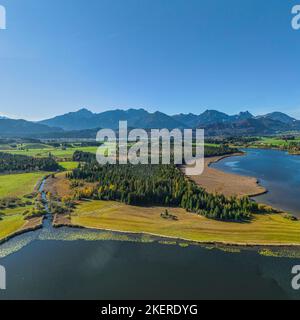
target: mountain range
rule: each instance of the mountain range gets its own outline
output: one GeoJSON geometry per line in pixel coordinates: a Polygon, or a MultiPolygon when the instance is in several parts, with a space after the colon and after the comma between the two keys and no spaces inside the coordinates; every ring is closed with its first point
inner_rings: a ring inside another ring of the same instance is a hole
{"type": "Polygon", "coordinates": [[[29,137],[33,135],[47,134],[50,133],[59,132],[63,132],[63,129],[60,128],[50,127],[49,126],[24,120],[16,120],[4,118],[5,119],[1,118],[3,119],[0,119],[0,137],[29,137]]]}
{"type": "Polygon", "coordinates": [[[159,129],[165,128],[170,129],[178,128],[182,129],[187,128],[205,128],[207,136],[257,135],[266,135],[294,131],[300,131],[300,121],[285,114],[280,112],[275,112],[260,116],[254,116],[248,111],[240,113],[236,115],[229,115],[225,113],[214,110],[208,110],[198,115],[190,113],[171,116],[158,111],[151,113],[143,109],[113,110],[100,113],[94,113],[85,108],[77,111],[68,113],[63,115],[37,122],[32,122],[24,120],[14,120],[0,117],[0,136],[5,137],[5,136],[26,137],[30,136],[39,137],[73,137],[80,138],[81,136],[93,136],[97,129],[103,128],[118,129],[119,121],[127,121],[130,128],[159,129]]]}
{"type": "Polygon", "coordinates": [[[82,109],[76,112],[73,112],[60,116],[55,117],[51,119],[41,121],[40,123],[52,127],[59,127],[65,130],[81,130],[97,128],[104,128],[117,129],[119,126],[119,121],[128,121],[128,127],[149,129],[154,128],[166,128],[170,129],[177,128],[182,128],[186,126],[172,117],[160,112],[150,113],[143,109],[116,110],[103,112],[98,114],[92,112],[86,109],[82,109]]]}

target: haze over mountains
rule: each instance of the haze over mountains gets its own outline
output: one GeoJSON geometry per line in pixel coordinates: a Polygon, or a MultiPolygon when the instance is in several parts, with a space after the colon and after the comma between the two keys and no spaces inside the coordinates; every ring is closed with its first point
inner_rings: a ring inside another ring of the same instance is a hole
{"type": "Polygon", "coordinates": [[[156,128],[181,128],[186,126],[184,124],[177,121],[171,117],[161,112],[150,113],[143,109],[116,110],[103,112],[98,114],[92,112],[86,109],[82,109],[78,111],[70,113],[47,120],[42,121],[39,123],[54,127],[59,127],[65,130],[80,130],[98,128],[106,128],[117,129],[119,126],[119,121],[128,121],[128,126],[134,128],[143,128],[147,129],[156,128]]]}
{"type": "Polygon", "coordinates": [[[56,132],[61,132],[64,131],[60,128],[55,128],[47,126],[42,124],[31,122],[24,120],[16,120],[10,119],[4,118],[6,119],[0,119],[0,136],[5,137],[24,137],[42,134],[48,134],[56,132]]]}
{"type": "Polygon", "coordinates": [[[32,122],[24,120],[14,120],[0,117],[0,136],[34,136],[53,137],[57,138],[62,137],[94,137],[96,133],[97,129],[103,128],[118,129],[119,121],[128,121],[128,128],[160,129],[164,128],[171,129],[178,128],[182,129],[187,128],[205,128],[207,136],[252,135],[264,135],[295,131],[300,131],[300,121],[280,112],[275,112],[260,116],[254,116],[248,111],[240,113],[236,115],[229,115],[225,113],[214,110],[208,110],[199,115],[193,114],[181,114],[170,116],[161,112],[150,113],[143,109],[115,110],[98,113],[94,113],[86,109],[80,109],[80,110],[38,122],[32,122]]]}
{"type": "Polygon", "coordinates": [[[199,115],[191,114],[182,114],[170,116],[160,112],[150,113],[143,109],[115,110],[96,114],[86,109],[82,109],[76,112],[70,113],[50,119],[39,122],[50,127],[59,127],[65,130],[82,130],[100,128],[105,128],[118,129],[119,121],[124,120],[128,120],[128,126],[132,128],[142,128],[147,129],[156,128],[160,129],[164,128],[171,129],[178,128],[182,129],[187,128],[206,128],[206,135],[244,135],[267,134],[272,134],[294,130],[300,130],[300,122],[284,113],[276,112],[261,116],[256,117],[247,111],[234,115],[230,115],[214,110],[208,110],[199,115]]]}

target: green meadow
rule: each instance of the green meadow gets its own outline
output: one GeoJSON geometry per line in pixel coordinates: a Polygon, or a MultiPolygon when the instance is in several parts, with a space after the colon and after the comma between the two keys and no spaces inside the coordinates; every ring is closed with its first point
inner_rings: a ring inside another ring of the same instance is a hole
{"type": "Polygon", "coordinates": [[[262,137],[261,139],[257,140],[254,144],[254,145],[259,146],[264,145],[262,146],[271,147],[282,147],[287,146],[291,143],[293,142],[300,143],[300,137],[296,137],[295,140],[285,140],[280,138],[272,137],[262,137]]]}
{"type": "Polygon", "coordinates": [[[47,174],[43,172],[37,172],[35,173],[28,173],[16,174],[4,175],[0,175],[0,198],[13,197],[22,197],[25,195],[33,192],[37,183],[47,174]]]}
{"type": "MultiPolygon", "coordinates": [[[[5,198],[16,197],[21,198],[28,194],[32,193],[35,189],[38,184],[47,173],[41,172],[36,173],[11,174],[9,175],[0,175],[0,199],[5,198]]],[[[22,228],[27,222],[23,214],[25,210],[31,209],[32,205],[28,205],[25,207],[7,208],[0,210],[0,240],[16,232],[22,228]]]]}
{"type": "Polygon", "coordinates": [[[59,165],[65,169],[65,170],[70,171],[77,168],[78,166],[78,162],[59,162],[59,165]]]}
{"type": "Polygon", "coordinates": [[[279,214],[259,214],[253,215],[253,219],[248,223],[225,222],[208,219],[202,216],[186,212],[184,209],[176,208],[169,208],[169,212],[177,216],[177,221],[166,220],[161,218],[161,214],[167,208],[159,207],[142,207],[130,206],[120,203],[109,201],[85,201],[79,205],[71,216],[71,222],[75,225],[89,228],[118,231],[132,233],[145,233],[200,242],[217,242],[230,244],[253,245],[300,245],[300,221],[292,221],[279,214]]]}
{"type": "MultiPolygon", "coordinates": [[[[62,148],[61,146],[56,148],[45,144],[36,143],[38,144],[27,144],[19,145],[15,148],[10,147],[2,145],[0,145],[0,151],[12,154],[28,156],[40,158],[47,157],[50,155],[60,160],[67,160],[66,165],[60,164],[67,170],[74,169],[74,165],[71,162],[74,152],[77,151],[87,152],[96,154],[99,147],[95,146],[82,147],[75,144],[71,147],[62,148]],[[68,162],[70,167],[68,167],[68,162]]],[[[205,144],[205,146],[210,147],[218,147],[218,144],[214,144],[205,144]]],[[[113,143],[106,145],[110,148],[114,148],[114,144],[113,143]]],[[[104,153],[103,149],[101,153],[104,153]]]]}
{"type": "MultiPolygon", "coordinates": [[[[0,144],[0,151],[12,154],[28,156],[40,158],[47,157],[50,155],[58,159],[69,160],[70,163],[74,154],[76,150],[77,151],[87,152],[96,154],[99,147],[95,146],[90,146],[84,147],[78,146],[75,144],[70,147],[52,147],[48,145],[40,144],[29,144],[25,145],[19,145],[14,148],[5,146],[0,144]]],[[[108,148],[112,148],[115,144],[108,144],[108,148]]]]}
{"type": "Polygon", "coordinates": [[[21,215],[12,215],[10,216],[4,216],[0,222],[0,240],[5,238],[10,235],[13,234],[24,226],[25,222],[24,217],[21,215]]]}
{"type": "Polygon", "coordinates": [[[57,158],[69,159],[71,160],[73,155],[76,150],[86,152],[96,153],[98,147],[73,147],[63,149],[61,148],[55,148],[51,147],[53,148],[42,148],[20,149],[6,150],[4,151],[11,154],[15,154],[29,156],[42,158],[43,157],[47,157],[51,155],[57,158]]]}

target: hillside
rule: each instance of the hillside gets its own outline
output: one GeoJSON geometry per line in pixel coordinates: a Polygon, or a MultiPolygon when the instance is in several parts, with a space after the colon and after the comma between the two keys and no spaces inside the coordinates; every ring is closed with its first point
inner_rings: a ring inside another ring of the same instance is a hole
{"type": "Polygon", "coordinates": [[[171,130],[175,128],[183,129],[188,128],[205,128],[207,136],[269,135],[294,131],[300,131],[300,121],[280,112],[275,112],[256,117],[247,111],[235,115],[231,115],[215,110],[208,110],[198,115],[190,113],[171,116],[158,111],[151,113],[143,109],[113,110],[100,113],[94,113],[86,109],[81,109],[76,112],[72,112],[36,123],[23,120],[0,119],[0,137],[23,137],[46,138],[94,138],[99,128],[106,128],[118,130],[119,125],[119,121],[128,121],[128,128],[159,129],[167,128],[171,130]]]}
{"type": "Polygon", "coordinates": [[[0,120],[0,136],[3,137],[23,137],[30,136],[36,134],[44,134],[56,132],[62,132],[63,130],[59,128],[55,128],[46,126],[46,125],[35,123],[24,120],[1,119],[0,120]]]}
{"type": "Polygon", "coordinates": [[[40,124],[42,124],[53,127],[59,127],[65,130],[80,130],[100,128],[106,128],[117,129],[119,126],[119,121],[128,121],[128,126],[134,128],[154,128],[158,129],[165,128],[171,129],[180,127],[181,128],[185,126],[171,117],[160,112],[150,113],[143,109],[116,110],[103,112],[98,114],[90,112],[86,109],[82,109],[78,111],[70,113],[50,119],[41,121],[40,124]]]}

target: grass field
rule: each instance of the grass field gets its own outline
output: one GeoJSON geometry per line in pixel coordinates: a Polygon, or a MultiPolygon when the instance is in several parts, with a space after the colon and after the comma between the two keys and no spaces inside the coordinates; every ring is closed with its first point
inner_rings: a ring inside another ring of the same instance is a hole
{"type": "Polygon", "coordinates": [[[8,208],[6,209],[1,211],[1,213],[5,215],[6,216],[11,216],[16,215],[23,214],[24,211],[29,209],[33,207],[33,205],[28,205],[25,207],[8,208]]]}
{"type": "Polygon", "coordinates": [[[59,165],[65,169],[66,170],[70,171],[77,168],[78,166],[78,162],[59,162],[59,165]]]}
{"type": "Polygon", "coordinates": [[[288,145],[293,142],[300,143],[300,137],[298,137],[294,140],[289,140],[287,141],[279,138],[273,137],[264,137],[259,140],[253,143],[253,145],[259,146],[261,145],[277,147],[283,147],[288,145]]]}
{"type": "Polygon", "coordinates": [[[25,222],[26,223],[23,216],[21,215],[13,215],[9,216],[4,216],[0,222],[0,240],[14,233],[24,226],[25,222]]]}
{"type": "Polygon", "coordinates": [[[72,148],[68,148],[65,150],[60,149],[62,148],[47,148],[37,149],[35,148],[23,150],[6,150],[5,152],[12,154],[24,155],[28,156],[37,157],[48,157],[50,154],[55,157],[60,158],[69,159],[71,160],[74,153],[77,150],[81,151],[86,152],[96,153],[97,149],[97,147],[76,147],[72,148]]]}
{"type": "MultiPolygon", "coordinates": [[[[27,194],[33,192],[38,182],[47,174],[42,172],[36,173],[13,174],[9,175],[0,175],[0,198],[13,197],[18,197],[20,198],[27,194]]],[[[33,206],[29,205],[25,207],[9,208],[0,211],[1,216],[0,223],[0,240],[20,230],[28,222],[24,218],[23,214],[25,210],[29,209],[33,206]]]]}
{"type": "MultiPolygon", "coordinates": [[[[68,147],[65,149],[60,148],[62,147],[56,148],[47,145],[35,144],[28,144],[26,145],[22,145],[22,147],[18,146],[18,149],[12,149],[4,145],[0,146],[0,152],[2,151],[7,153],[41,158],[42,157],[48,157],[50,154],[55,157],[59,159],[63,159],[71,161],[74,153],[76,151],[88,152],[96,154],[98,147],[94,146],[88,147],[82,147],[74,145],[73,147],[68,147]]],[[[206,146],[211,147],[217,147],[217,144],[205,144],[206,146]]],[[[113,148],[115,146],[113,143],[108,145],[109,148],[113,148]]]]}
{"type": "Polygon", "coordinates": [[[42,179],[47,173],[39,172],[37,173],[28,173],[18,174],[4,175],[0,175],[0,198],[9,197],[21,197],[34,191],[35,186],[37,185],[38,181],[42,179]]]}
{"type": "Polygon", "coordinates": [[[282,216],[278,214],[262,215],[255,215],[253,221],[246,223],[235,223],[210,220],[198,215],[188,213],[182,209],[169,209],[170,213],[178,217],[178,221],[173,221],[162,219],[159,215],[166,209],[157,207],[153,208],[145,208],[130,206],[114,202],[94,201],[89,202],[84,202],[78,206],[71,218],[73,224],[90,228],[103,229],[107,229],[117,231],[143,233],[149,233],[163,236],[183,239],[201,242],[217,242],[235,244],[268,244],[272,245],[295,244],[300,244],[300,222],[294,222],[286,219],[282,216]]]}

